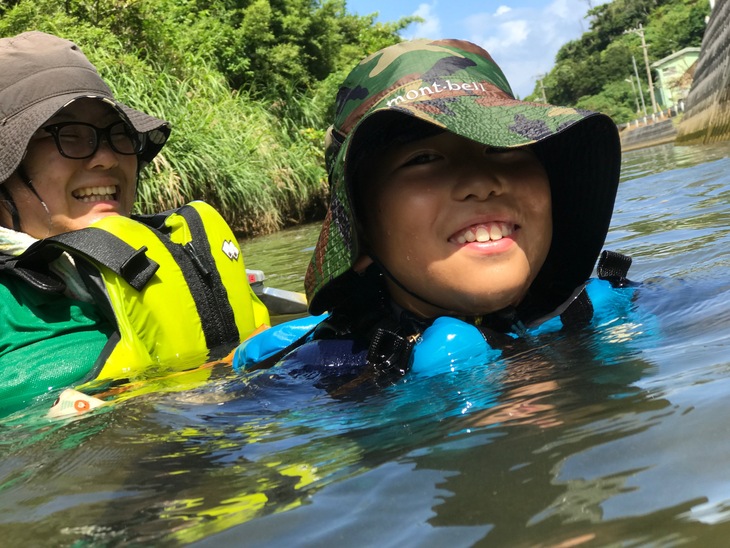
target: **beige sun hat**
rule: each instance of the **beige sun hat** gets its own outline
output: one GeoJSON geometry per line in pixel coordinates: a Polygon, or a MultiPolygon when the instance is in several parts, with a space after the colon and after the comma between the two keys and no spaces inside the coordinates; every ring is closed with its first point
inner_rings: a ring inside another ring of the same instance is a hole
{"type": "Polygon", "coordinates": [[[115,99],[110,89],[99,75],[96,69],[74,43],[56,36],[37,31],[31,31],[12,37],[0,39],[0,183],[8,179],[21,163],[32,135],[52,116],[77,99],[92,98],[104,101],[116,108],[122,118],[146,139],[146,146],[139,156],[141,163],[149,163],[163,147],[170,133],[170,123],[124,105],[115,99]]]}

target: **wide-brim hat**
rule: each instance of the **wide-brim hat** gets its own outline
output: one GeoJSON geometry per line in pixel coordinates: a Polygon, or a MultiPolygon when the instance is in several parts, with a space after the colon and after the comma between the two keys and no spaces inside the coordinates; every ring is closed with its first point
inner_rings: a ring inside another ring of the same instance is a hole
{"type": "Polygon", "coordinates": [[[99,75],[96,69],[74,43],[56,36],[36,31],[31,31],[13,37],[0,39],[0,183],[8,179],[21,162],[33,134],[53,115],[76,100],[86,98],[102,100],[113,106],[124,120],[145,137],[147,145],[138,156],[141,162],[148,163],[157,155],[164,145],[170,132],[169,123],[163,120],[129,107],[115,99],[110,89],[99,75]]]}
{"type": "Polygon", "coordinates": [[[349,74],[338,93],[335,120],[328,133],[325,154],[330,182],[331,202],[305,278],[310,313],[318,314],[330,309],[347,298],[354,263],[361,253],[349,163],[361,128],[371,133],[381,117],[392,117],[393,113],[416,118],[482,144],[494,147],[517,147],[532,146],[546,169],[551,185],[553,225],[553,239],[547,259],[532,285],[521,314],[525,322],[533,321],[559,307],[589,278],[602,247],[610,224],[620,173],[620,143],[615,123],[606,115],[582,110],[517,100],[500,68],[485,50],[469,42],[454,40],[417,40],[388,47],[366,58],[349,74]]]}

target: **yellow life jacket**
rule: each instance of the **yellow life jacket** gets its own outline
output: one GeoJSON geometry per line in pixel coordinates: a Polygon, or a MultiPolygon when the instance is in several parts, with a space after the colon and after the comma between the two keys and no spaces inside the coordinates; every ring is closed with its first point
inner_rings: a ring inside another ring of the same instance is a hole
{"type": "Polygon", "coordinates": [[[116,332],[108,341],[87,379],[94,379],[93,386],[107,381],[154,377],[195,368],[207,361],[220,358],[263,325],[270,325],[269,313],[249,285],[241,250],[229,226],[216,210],[203,202],[197,201],[163,214],[131,218],[112,216],[102,218],[87,228],[52,237],[34,256],[48,258],[47,248],[66,251],[73,256],[96,301],[116,323],[116,332]]]}
{"type": "Polygon", "coordinates": [[[146,247],[145,255],[160,265],[154,275],[139,292],[105,265],[96,265],[102,276],[115,316],[120,337],[118,341],[111,340],[105,351],[110,351],[98,375],[98,379],[126,377],[141,367],[161,366],[164,371],[189,369],[216,357],[211,351],[219,350],[226,353],[261,325],[270,323],[268,311],[253,292],[247,280],[243,257],[235,237],[227,224],[214,208],[198,200],[189,204],[166,216],[159,230],[128,218],[116,216],[105,217],[92,225],[119,237],[136,249],[146,247]],[[169,235],[168,241],[160,233],[169,235]]]}

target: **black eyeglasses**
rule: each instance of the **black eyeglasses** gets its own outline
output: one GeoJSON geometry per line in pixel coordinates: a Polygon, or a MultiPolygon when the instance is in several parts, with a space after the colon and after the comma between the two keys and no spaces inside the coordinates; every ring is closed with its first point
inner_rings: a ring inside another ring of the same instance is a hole
{"type": "Polygon", "coordinates": [[[67,122],[49,125],[42,128],[53,136],[57,148],[61,155],[70,159],[85,159],[91,157],[96,153],[103,138],[105,138],[112,150],[123,155],[135,155],[143,151],[145,147],[144,135],[137,132],[124,121],[117,121],[104,128],[99,128],[91,124],[80,122],[67,122]]]}

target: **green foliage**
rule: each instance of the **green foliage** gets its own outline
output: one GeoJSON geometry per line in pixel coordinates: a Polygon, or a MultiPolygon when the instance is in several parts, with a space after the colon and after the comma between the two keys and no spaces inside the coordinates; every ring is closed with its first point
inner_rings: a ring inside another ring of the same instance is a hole
{"type": "Polygon", "coordinates": [[[138,209],[144,213],[168,209],[194,199],[203,199],[217,207],[234,229],[245,235],[268,232],[322,215],[328,192],[322,152],[326,121],[334,101],[337,84],[358,60],[377,49],[401,41],[397,33],[413,19],[377,25],[373,16],[358,16],[347,13],[344,0],[19,0],[6,1],[0,5],[0,36],[11,36],[27,30],[43,30],[77,42],[122,102],[170,121],[174,130],[168,144],[143,174],[138,193],[138,209]]]}
{"type": "Polygon", "coordinates": [[[661,20],[661,25],[651,24],[647,30],[647,40],[651,45],[651,52],[656,59],[660,59],[688,46],[699,46],[705,30],[705,17],[708,13],[708,2],[699,2],[692,0],[683,0],[657,8],[654,16],[661,20]]]}
{"type": "Polygon", "coordinates": [[[635,107],[635,101],[630,82],[620,81],[608,83],[598,94],[590,96],[586,96],[579,99],[575,106],[584,109],[602,112],[609,115],[615,120],[630,120],[636,118],[637,114],[632,105],[635,107]]]}
{"type": "MultiPolygon", "coordinates": [[[[236,230],[248,234],[273,231],[287,224],[302,222],[313,205],[323,203],[325,192],[320,147],[314,147],[311,139],[280,123],[272,106],[230,91],[223,77],[208,68],[201,59],[197,73],[191,73],[183,80],[177,79],[171,71],[162,71],[142,77],[142,73],[131,70],[123,74],[112,75],[109,80],[113,87],[136,99],[128,102],[143,110],[170,120],[174,129],[173,135],[163,151],[148,168],[140,185],[138,207],[145,212],[157,211],[182,204],[191,199],[202,199],[218,208],[236,230]]],[[[94,56],[101,67],[115,60],[94,56]]]]}
{"type": "MultiPolygon", "coordinates": [[[[589,10],[591,21],[590,30],[579,39],[566,43],[557,53],[555,66],[543,81],[548,101],[557,104],[574,105],[601,111],[611,115],[618,124],[635,118],[635,99],[628,78],[634,76],[632,56],[636,59],[642,86],[645,93],[648,88],[640,37],[634,32],[626,32],[643,25],[650,64],[688,46],[700,46],[705,27],[704,17],[709,14],[709,3],[705,0],[614,0],[589,10]]],[[[530,98],[540,97],[541,93],[537,85],[530,98]]]]}

